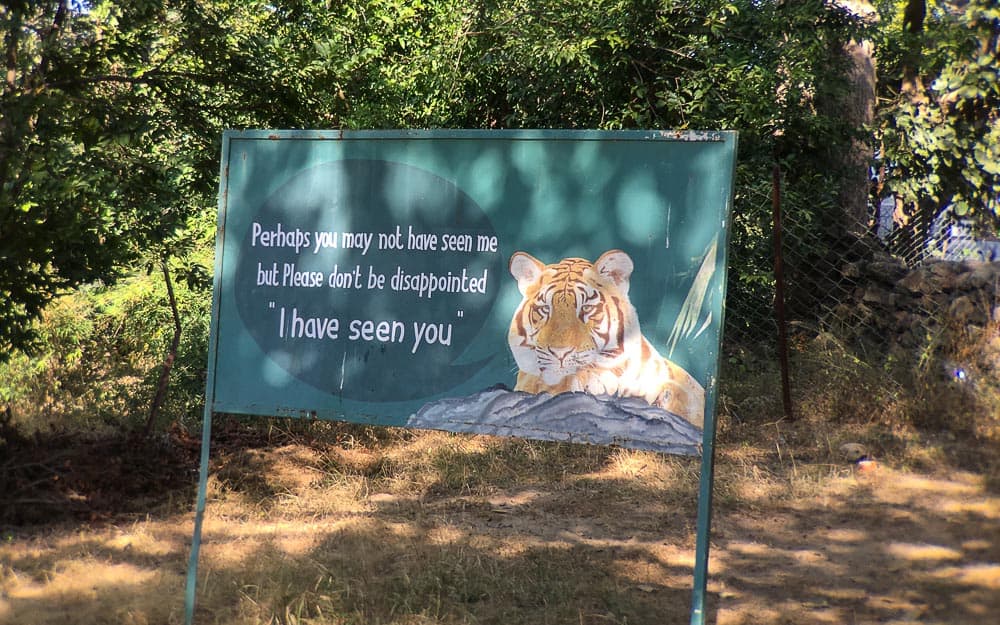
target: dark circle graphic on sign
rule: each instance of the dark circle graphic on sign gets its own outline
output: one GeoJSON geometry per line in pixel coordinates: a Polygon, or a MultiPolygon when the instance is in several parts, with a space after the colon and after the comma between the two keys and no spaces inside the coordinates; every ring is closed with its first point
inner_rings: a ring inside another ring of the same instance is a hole
{"type": "Polygon", "coordinates": [[[429,397],[456,387],[476,373],[483,365],[464,353],[478,338],[503,282],[503,262],[494,228],[481,208],[454,183],[416,167],[385,160],[337,160],[303,171],[282,186],[256,210],[242,239],[235,274],[235,299],[243,325],[267,356],[291,375],[319,389],[356,401],[375,402],[405,401],[429,397]]]}

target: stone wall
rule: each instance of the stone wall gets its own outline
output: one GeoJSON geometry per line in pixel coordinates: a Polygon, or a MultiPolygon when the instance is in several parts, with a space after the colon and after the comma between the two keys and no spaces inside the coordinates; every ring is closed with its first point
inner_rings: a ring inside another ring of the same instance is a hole
{"type": "Polygon", "coordinates": [[[1000,322],[1000,262],[932,260],[910,269],[902,261],[882,252],[876,252],[872,257],[844,265],[841,270],[843,277],[855,285],[852,302],[839,304],[833,311],[835,318],[858,329],[863,328],[868,338],[896,348],[921,349],[944,327],[975,332],[989,328],[1000,322]]]}

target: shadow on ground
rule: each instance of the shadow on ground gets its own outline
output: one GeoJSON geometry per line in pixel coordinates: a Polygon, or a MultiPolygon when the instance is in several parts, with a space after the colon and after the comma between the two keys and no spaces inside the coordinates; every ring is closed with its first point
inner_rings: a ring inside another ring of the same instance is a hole
{"type": "MultiPolygon", "coordinates": [[[[218,448],[198,585],[197,623],[314,623],[651,624],[687,622],[692,579],[698,462],[641,452],[427,433],[373,446],[302,446],[293,441],[252,452],[218,448]]],[[[714,524],[708,621],[718,625],[856,623],[967,625],[1000,613],[1000,502],[975,474],[923,475],[883,467],[871,475],[839,471],[806,492],[791,473],[774,475],[765,490],[756,479],[732,480],[743,468],[737,458],[718,458],[724,482],[714,524]],[[792,494],[775,497],[784,482],[792,494]]],[[[182,593],[191,529],[190,513],[164,513],[85,526],[52,525],[7,529],[0,553],[0,623],[174,623],[182,621],[182,593]]]]}

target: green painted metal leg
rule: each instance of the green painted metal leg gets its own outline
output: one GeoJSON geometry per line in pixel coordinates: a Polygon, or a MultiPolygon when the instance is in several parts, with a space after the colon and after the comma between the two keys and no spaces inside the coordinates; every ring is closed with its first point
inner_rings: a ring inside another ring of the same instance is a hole
{"type": "MultiPolygon", "coordinates": [[[[714,466],[714,436],[707,436],[703,451],[699,490],[695,565],[691,616],[690,625],[704,625],[705,619],[705,600],[707,588],[708,566],[712,503],[712,493],[714,466]]],[[[706,422],[706,432],[710,431],[714,433],[714,424],[710,425],[706,422]]]]}
{"type": "Polygon", "coordinates": [[[206,497],[212,414],[210,408],[210,402],[206,402],[205,414],[203,418],[203,426],[198,488],[196,504],[195,519],[191,550],[188,567],[185,592],[185,625],[192,625],[194,616],[198,562],[201,540],[202,526],[206,504],[206,497]]]}

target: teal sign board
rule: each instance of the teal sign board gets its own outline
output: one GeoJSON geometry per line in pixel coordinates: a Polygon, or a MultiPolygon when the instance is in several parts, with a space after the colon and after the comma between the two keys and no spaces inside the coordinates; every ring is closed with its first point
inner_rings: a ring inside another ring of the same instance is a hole
{"type": "Polygon", "coordinates": [[[713,409],[725,284],[726,244],[736,137],[730,133],[523,131],[416,131],[339,133],[229,132],[224,138],[210,396],[213,412],[299,416],[624,445],[677,453],[699,453],[704,423],[713,409]]]}
{"type": "Polygon", "coordinates": [[[315,132],[253,131],[224,134],[209,370],[199,490],[186,592],[186,622],[192,623],[197,562],[204,511],[211,415],[218,413],[304,417],[626,446],[703,457],[692,622],[703,623],[719,349],[723,324],[726,260],[736,140],[731,132],[466,131],[315,132]]]}

